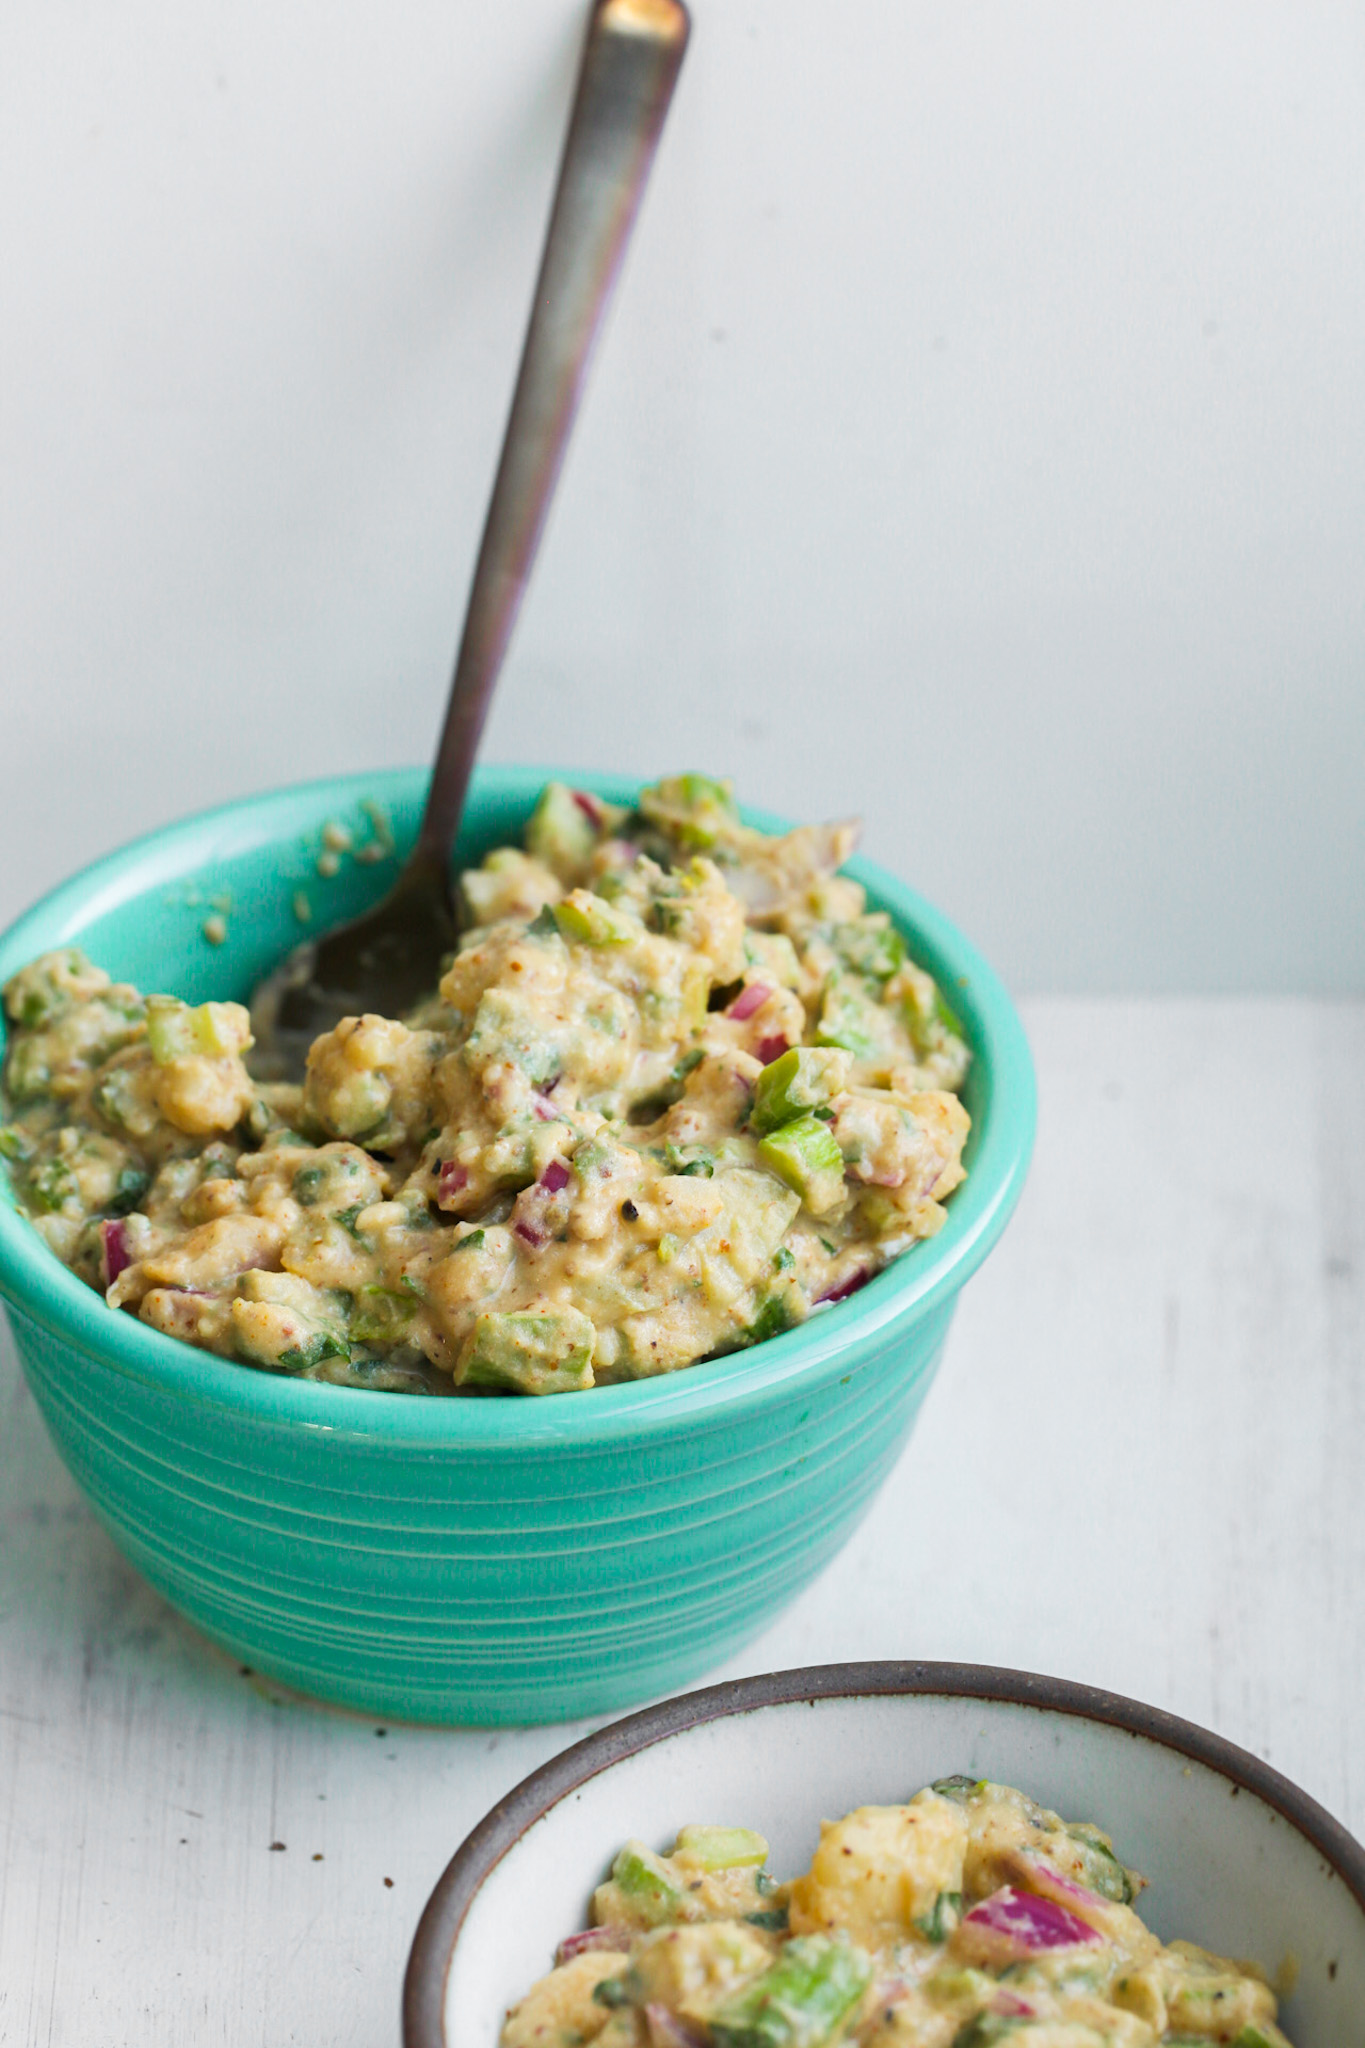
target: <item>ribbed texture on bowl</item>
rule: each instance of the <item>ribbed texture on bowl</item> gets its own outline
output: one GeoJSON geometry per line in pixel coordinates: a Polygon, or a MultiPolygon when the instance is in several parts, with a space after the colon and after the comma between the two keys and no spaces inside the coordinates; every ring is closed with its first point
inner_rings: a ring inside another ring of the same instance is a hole
{"type": "Polygon", "coordinates": [[[434,1457],[422,1446],[359,1448],[317,1432],[216,1424],[59,1342],[14,1311],[10,1314],[29,1380],[60,1453],[119,1546],[165,1596],[243,1661],[313,1695],[389,1718],[485,1723],[549,1721],[600,1712],[674,1688],[717,1663],[796,1594],[844,1541],[898,1456],[934,1373],[951,1306],[903,1338],[896,1335],[783,1404],[740,1420],[719,1415],[672,1434],[592,1450],[434,1457]]]}
{"type": "MultiPolygon", "coordinates": [[[[736,1649],[822,1568],[849,1533],[898,1457],[932,1378],[958,1291],[1001,1232],[1021,1188],[1034,1128],[1033,1074],[1017,1017],[997,979],[946,919],[890,877],[860,861],[853,867],[961,1012],[976,1056],[965,1094],[974,1119],[967,1183],[952,1197],[946,1226],[846,1301],[751,1351],[655,1380],[550,1399],[420,1399],[295,1382],[197,1352],[106,1306],[53,1259],[26,1221],[0,1198],[0,1282],[26,1371],[56,1446],[116,1542],[166,1597],[242,1660],[305,1692],[384,1717],[488,1724],[552,1720],[610,1711],[683,1686],[736,1649]]],[[[185,822],[108,858],[47,899],[0,940],[0,980],[46,947],[77,942],[117,977],[190,998],[242,993],[298,939],[292,892],[310,875],[322,824],[374,796],[390,809],[400,850],[414,834],[424,788],[420,775],[391,771],[285,790],[185,822]],[[236,903],[221,949],[204,942],[202,900],[225,889],[236,903]]],[[[464,858],[517,834],[548,770],[491,769],[477,779],[464,858]]],[[[350,916],[390,884],[393,868],[351,865],[316,905],[319,919],[350,916]]],[[[633,799],[634,786],[611,778],[571,777],[616,801],[633,799]]]]}

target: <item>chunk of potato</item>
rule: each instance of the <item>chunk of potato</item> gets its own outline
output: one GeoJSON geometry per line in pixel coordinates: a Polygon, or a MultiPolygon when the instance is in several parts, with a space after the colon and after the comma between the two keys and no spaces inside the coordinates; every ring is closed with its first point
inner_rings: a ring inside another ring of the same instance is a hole
{"type": "Polygon", "coordinates": [[[920,1922],[932,1924],[940,1894],[960,1897],[968,1826],[961,1807],[927,1789],[904,1806],[860,1807],[837,1822],[825,1823],[811,1869],[791,1887],[790,1924],[795,1935],[844,1929],[858,1946],[874,1949],[915,1937],[928,1938],[920,1922]]]}
{"type": "Polygon", "coordinates": [[[623,1974],[629,1961],[624,1953],[608,1950],[581,1952],[537,1982],[506,2018],[501,2035],[501,2048],[568,2048],[568,2044],[592,2043],[608,2023],[610,2008],[593,2000],[596,1984],[623,1974]]]}

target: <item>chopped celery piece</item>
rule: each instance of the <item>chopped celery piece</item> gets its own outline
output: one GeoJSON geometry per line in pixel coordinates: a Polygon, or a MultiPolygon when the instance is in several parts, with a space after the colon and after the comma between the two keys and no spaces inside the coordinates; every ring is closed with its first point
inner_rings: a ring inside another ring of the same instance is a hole
{"type": "Polygon", "coordinates": [[[943,1944],[961,1921],[962,1892],[939,1891],[929,1912],[916,1920],[915,1925],[934,1944],[943,1944]]]}
{"type": "Polygon", "coordinates": [[[5,1070],[5,1084],[12,1101],[20,1103],[41,1099],[49,1093],[52,1083],[51,1070],[39,1039],[20,1040],[11,1045],[5,1070]]]}
{"type": "Polygon", "coordinates": [[[888,979],[904,965],[907,955],[904,941],[885,913],[873,913],[863,918],[836,926],[831,937],[834,948],[846,965],[858,973],[883,981],[888,979]]]}
{"type": "Polygon", "coordinates": [[[55,1000],[55,991],[51,995],[36,988],[26,991],[17,1006],[11,1001],[10,1008],[12,1018],[23,1028],[35,1029],[43,1027],[50,1023],[64,1005],[63,1001],[55,1000]]]}
{"type": "Polygon", "coordinates": [[[50,1025],[82,994],[90,992],[92,986],[102,979],[82,951],[73,948],[43,955],[18,972],[4,987],[4,1008],[11,1020],[25,1029],[42,1029],[50,1025]]]}
{"type": "Polygon", "coordinates": [[[788,1942],[773,1967],[722,2004],[710,2019],[715,2048],[820,2048],[837,2038],[841,2025],[861,2000],[873,1973],[869,1958],[846,1940],[814,1935],[788,1942]]]}
{"type": "Polygon", "coordinates": [[[1247,2023],[1234,2038],[1230,2048],[1273,2048],[1272,2039],[1253,2023],[1247,2023]]]}
{"type": "Polygon", "coordinates": [[[745,1828],[710,1825],[690,1825],[680,1829],[672,1854],[700,1868],[709,1871],[764,1865],[768,1855],[768,1843],[759,1833],[745,1828]]]}
{"type": "Polygon", "coordinates": [[[613,907],[587,890],[577,889],[553,908],[558,930],[565,939],[594,946],[624,945],[641,936],[640,922],[625,911],[613,907]]]}
{"type": "Polygon", "coordinates": [[[563,866],[574,867],[586,862],[596,843],[597,835],[591,820],[566,784],[552,781],[544,787],[526,830],[526,848],[531,855],[557,873],[563,866]]]}
{"type": "Polygon", "coordinates": [[[935,1794],[962,1805],[984,1786],[987,1781],[962,1774],[955,1774],[933,1782],[930,1788],[935,1794]]]}
{"type": "Polygon", "coordinates": [[[1098,1831],[1087,1824],[1076,1824],[1066,1831],[1081,1850],[1085,1865],[1085,1880],[1089,1887],[1101,1896],[1116,1903],[1130,1904],[1136,1895],[1136,1888],[1128,1871],[1115,1855],[1107,1841],[1098,1831]]]}
{"type": "Polygon", "coordinates": [[[524,1004],[512,991],[489,987],[480,998],[472,1030],[465,1046],[465,1056],[477,1071],[490,1061],[512,1061],[534,1085],[542,1086],[558,1074],[563,1061],[553,1037],[546,1035],[540,1014],[524,1004]]]}
{"type": "Polygon", "coordinates": [[[829,1128],[809,1113],[788,1123],[759,1141],[759,1159],[802,1198],[815,1214],[821,1214],[833,1208],[842,1197],[844,1165],[839,1147],[829,1128]]]}
{"type": "Polygon", "coordinates": [[[683,1904],[684,1894],[668,1865],[640,1842],[627,1842],[618,1855],[612,1868],[612,1878],[635,1912],[650,1925],[658,1925],[670,1919],[683,1904]]]}
{"type": "Polygon", "coordinates": [[[477,1317],[472,1335],[455,1372],[456,1384],[500,1388],[535,1396],[578,1390],[594,1385],[591,1359],[596,1330],[588,1317],[574,1308],[549,1311],[487,1312],[477,1317]]]}
{"type": "Polygon", "coordinates": [[[772,1293],[763,1301],[753,1322],[745,1330],[742,1341],[746,1344],[756,1344],[778,1335],[793,1327],[800,1318],[798,1309],[794,1305],[794,1294],[791,1289],[772,1293]]]}
{"type": "Polygon", "coordinates": [[[694,852],[709,849],[739,822],[730,783],[693,772],[667,778],[641,793],[638,805],[644,818],[694,852]]]}
{"type": "Polygon", "coordinates": [[[964,1027],[932,980],[922,974],[903,990],[900,1003],[900,1015],[919,1056],[923,1057],[943,1047],[946,1036],[962,1039],[964,1027]]]}
{"type": "Polygon", "coordinates": [[[943,996],[941,991],[936,986],[934,998],[934,1010],[938,1021],[946,1029],[959,1038],[964,1036],[965,1028],[962,1022],[943,996]]]}
{"type": "Polygon", "coordinates": [[[212,1058],[225,1057],[242,1052],[251,1042],[245,1013],[238,1005],[209,1002],[192,1008],[174,997],[154,995],[147,998],[147,1037],[153,1060],[160,1065],[194,1055],[212,1058]]]}
{"type": "Polygon", "coordinates": [[[801,1197],[777,1181],[771,1172],[737,1166],[716,1174],[712,1185],[725,1204],[721,1215],[700,1240],[705,1258],[723,1261],[731,1273],[756,1292],[766,1292],[771,1283],[772,1257],[798,1215],[801,1197]]]}
{"type": "Polygon", "coordinates": [[[570,1162],[575,1173],[580,1179],[586,1182],[605,1177],[609,1171],[614,1154],[610,1146],[594,1139],[585,1139],[574,1148],[570,1162]]]}
{"type": "Polygon", "coordinates": [[[997,1979],[985,1971],[967,1967],[957,1968],[944,1963],[922,1980],[925,1995],[938,2004],[982,2003],[994,1995],[997,1979]]]}
{"type": "Polygon", "coordinates": [[[1022,2018],[986,2012],[976,2016],[953,2036],[950,2048],[990,2048],[1017,2032],[1023,2023],[1022,2018]]]}
{"type": "Polygon", "coordinates": [[[832,1095],[844,1085],[848,1066],[837,1049],[793,1047],[765,1066],[756,1083],[750,1123],[762,1135],[797,1119],[805,1113],[828,1106],[832,1095]]]}
{"type": "Polygon", "coordinates": [[[350,1321],[350,1335],[356,1342],[387,1345],[401,1342],[408,1334],[416,1305],[411,1294],[375,1284],[362,1286],[355,1298],[350,1321]]]}
{"type": "Polygon", "coordinates": [[[0,1127],[0,1157],[13,1162],[22,1162],[31,1156],[34,1149],[34,1140],[19,1126],[10,1125],[0,1127]]]}
{"type": "Polygon", "coordinates": [[[255,1364],[299,1372],[334,1357],[349,1359],[350,1347],[343,1330],[344,1296],[316,1287],[300,1276],[254,1269],[241,1276],[238,1299],[233,1306],[233,1325],[238,1352],[255,1364]]]}
{"type": "Polygon", "coordinates": [[[860,1059],[875,1059],[884,1052],[886,1019],[857,976],[835,971],[827,978],[817,1034],[821,1045],[842,1048],[860,1059]]]}

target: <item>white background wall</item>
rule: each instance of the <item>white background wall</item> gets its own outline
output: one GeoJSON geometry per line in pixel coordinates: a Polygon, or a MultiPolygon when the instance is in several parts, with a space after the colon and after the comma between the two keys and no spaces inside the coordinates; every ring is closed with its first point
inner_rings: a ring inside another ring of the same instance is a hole
{"type": "MultiPolygon", "coordinates": [[[[954,912],[1022,989],[1361,988],[1365,976],[1365,10],[1345,0],[696,0],[693,50],[490,733],[493,756],[731,771],[746,796],[803,814],[865,812],[869,847],[954,912]]],[[[207,802],[312,772],[425,757],[438,716],[514,366],[584,17],[583,0],[124,0],[7,7],[0,30],[0,189],[6,310],[1,324],[0,915],[120,839],[207,802]]]]}

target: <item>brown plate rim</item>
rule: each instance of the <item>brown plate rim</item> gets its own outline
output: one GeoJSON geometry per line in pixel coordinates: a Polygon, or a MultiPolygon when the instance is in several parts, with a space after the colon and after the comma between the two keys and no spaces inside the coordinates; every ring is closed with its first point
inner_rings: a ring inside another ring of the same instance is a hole
{"type": "Polygon", "coordinates": [[[1317,1802],[1272,1766],[1227,1740],[1174,1714],[1086,1684],[1012,1669],[949,1662],[888,1660],[812,1666],[746,1677],[676,1696],[612,1722],[545,1762],[496,1803],[465,1839],[436,1883],[418,1923],[403,1983],[403,2048],[458,2048],[444,2026],[446,1982],[460,1930],[481,1884],[521,1837],[561,1799],[612,1765],[692,1727],[770,1706],[837,1698],[917,1695],[970,1698],[1065,1714],[1122,1729],[1207,1766],[1267,1803],[1313,1845],[1365,1912],[1365,1848],[1317,1802]]]}

